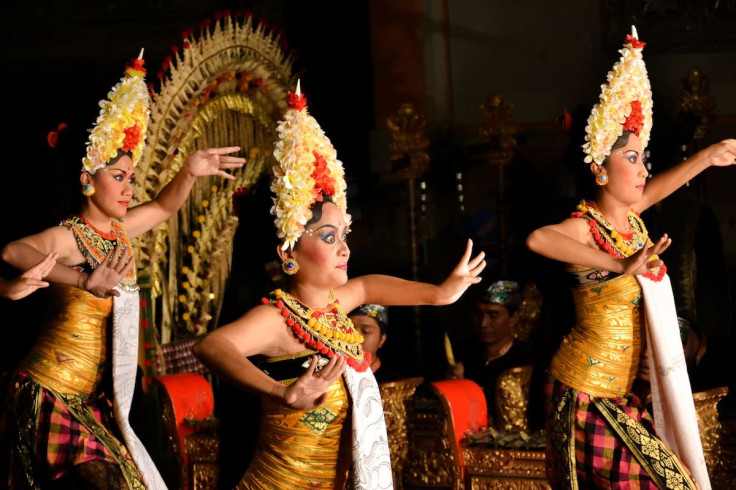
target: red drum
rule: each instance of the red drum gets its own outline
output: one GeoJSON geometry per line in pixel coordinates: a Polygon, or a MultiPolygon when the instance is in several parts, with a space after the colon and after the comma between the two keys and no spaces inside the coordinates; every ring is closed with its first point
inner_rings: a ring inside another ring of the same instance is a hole
{"type": "Polygon", "coordinates": [[[464,467],[462,451],[459,442],[471,432],[475,434],[488,426],[488,418],[486,400],[482,388],[473,381],[466,379],[451,380],[432,382],[430,386],[441,401],[449,418],[449,424],[447,438],[454,437],[450,442],[456,453],[460,466],[464,467]]]}
{"type": "Polygon", "coordinates": [[[177,436],[180,450],[184,449],[184,438],[195,432],[200,425],[207,424],[213,420],[214,410],[214,398],[210,384],[202,375],[190,373],[157,376],[155,380],[163,386],[165,392],[161,394],[164,407],[164,417],[166,417],[166,405],[170,405],[173,412],[173,420],[164,420],[170,428],[173,421],[177,436]],[[163,394],[168,395],[169,401],[163,394]]]}

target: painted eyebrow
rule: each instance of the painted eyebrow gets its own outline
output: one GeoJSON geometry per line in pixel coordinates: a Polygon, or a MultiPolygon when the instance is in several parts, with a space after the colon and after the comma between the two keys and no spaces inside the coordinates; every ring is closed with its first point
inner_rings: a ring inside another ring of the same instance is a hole
{"type": "Polygon", "coordinates": [[[323,228],[330,228],[335,230],[336,231],[337,231],[337,227],[334,225],[329,224],[325,224],[314,230],[314,231],[318,231],[323,228]]]}
{"type": "Polygon", "coordinates": [[[127,176],[128,174],[128,172],[123,169],[112,167],[110,167],[109,170],[116,170],[121,172],[127,176]]]}

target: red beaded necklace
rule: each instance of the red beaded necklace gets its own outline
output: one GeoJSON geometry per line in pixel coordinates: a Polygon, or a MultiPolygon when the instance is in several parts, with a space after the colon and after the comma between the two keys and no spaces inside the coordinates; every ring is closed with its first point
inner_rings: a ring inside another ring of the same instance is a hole
{"type": "Polygon", "coordinates": [[[270,293],[270,298],[261,299],[262,304],[270,304],[279,309],[286,323],[291,329],[295,336],[307,346],[331,358],[336,354],[344,356],[349,366],[360,372],[365,371],[371,364],[371,355],[362,348],[363,337],[357,330],[344,312],[337,299],[333,300],[326,309],[320,310],[312,308],[304,304],[292,295],[278,289],[270,293]]]}
{"type": "MultiPolygon", "coordinates": [[[[587,219],[591,234],[600,248],[616,258],[629,257],[645,246],[648,241],[648,232],[643,222],[637,213],[631,210],[628,211],[628,220],[632,228],[632,233],[619,233],[615,228],[603,215],[593,202],[583,200],[578,207],[578,211],[572,213],[570,217],[587,219]]],[[[652,271],[648,270],[644,276],[654,281],[661,281],[668,268],[664,265],[652,271]]],[[[654,255],[651,260],[655,260],[659,257],[654,255]]]]}

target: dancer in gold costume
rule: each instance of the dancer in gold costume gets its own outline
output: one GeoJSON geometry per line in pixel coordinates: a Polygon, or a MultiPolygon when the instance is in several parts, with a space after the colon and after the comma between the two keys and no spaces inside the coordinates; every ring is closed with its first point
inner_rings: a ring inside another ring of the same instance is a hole
{"type": "Polygon", "coordinates": [[[536,230],[527,239],[528,248],[542,255],[565,263],[572,283],[577,324],[563,340],[549,367],[546,389],[548,475],[554,488],[658,488],[679,489],[710,488],[678,331],[673,297],[665,266],[658,257],[671,243],[665,235],[652,244],[639,214],[662,199],[710,166],[733,165],[736,158],[736,140],[726,140],[702,150],[686,161],[648,180],[644,157],[652,122],[651,90],[641,52],[645,44],[638,40],[635,29],[626,39],[620,61],[615,64],[586,128],[585,158],[598,185],[595,202],[583,201],[568,220],[536,230]],[[655,425],[639,399],[630,392],[643,358],[650,365],[655,425]]]}
{"type": "Polygon", "coordinates": [[[199,176],[216,175],[232,179],[223,169],[242,167],[244,159],[226,156],[238,147],[198,151],[191,155],[181,170],[153,201],[128,209],[132,195],[136,164],[144,147],[149,111],[149,96],[144,80],[143,56],[130,62],[124,76],[100,105],[103,109],[91,134],[80,178],[84,197],[79,214],[62,221],[60,225],[8,244],[2,252],[3,260],[20,269],[26,269],[51,252],[58,254],[57,263],[45,276],[53,284],[46,323],[11,383],[10,407],[5,414],[4,448],[10,450],[10,488],[166,489],[164,482],[128,422],[137,362],[139,312],[137,287],[131,240],[169,218],[183,205],[194,182],[199,176]]]}
{"type": "Polygon", "coordinates": [[[280,135],[274,154],[279,162],[270,189],[276,193],[272,210],[280,243],[276,248],[284,271],[290,278],[288,291],[277,290],[235,322],[215,330],[194,347],[194,353],[217,374],[240,387],[261,395],[264,412],[256,455],[237,486],[242,489],[301,488],[392,488],[392,478],[385,425],[377,383],[370,370],[371,356],[362,350],[362,337],[344,313],[366,303],[389,305],[431,304],[440,305],[454,303],[471,284],[476,284],[485,265],[482,253],[471,260],[471,242],[461,260],[445,282],[437,286],[377,275],[348,279],[350,217],[346,212],[344,171],[333,147],[306,108],[306,98],[298,91],[289,95],[289,108],[278,128],[280,135]],[[250,355],[261,358],[257,366],[246,358],[250,355]]]}

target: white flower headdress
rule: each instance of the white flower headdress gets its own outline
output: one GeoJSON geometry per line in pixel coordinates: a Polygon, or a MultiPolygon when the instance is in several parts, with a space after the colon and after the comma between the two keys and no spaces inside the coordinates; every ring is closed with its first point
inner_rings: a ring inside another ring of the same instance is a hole
{"type": "Polygon", "coordinates": [[[586,163],[594,162],[600,166],[609,154],[614,143],[622,134],[624,130],[631,130],[640,138],[643,150],[647,146],[652,126],[652,94],[645,64],[642,58],[642,50],[646,43],[638,41],[636,29],[632,25],[632,35],[627,35],[623,48],[619,51],[622,55],[607,76],[607,83],[603,84],[599,103],[595,105],[587,121],[585,143],[582,148],[587,155],[584,159],[586,163]]]}
{"type": "Polygon", "coordinates": [[[350,224],[350,215],[346,213],[346,185],[342,163],[337,158],[335,150],[315,119],[308,113],[306,97],[301,94],[299,82],[295,93],[288,92],[288,108],[283,119],[278,126],[279,139],[275,146],[274,155],[279,163],[274,168],[274,178],[271,184],[271,191],[275,193],[274,204],[271,209],[278,237],[283,240],[282,249],[292,248],[301,236],[305,226],[312,216],[312,206],[326,196],[344,213],[346,224],[350,224]]]}
{"type": "Polygon", "coordinates": [[[93,174],[121,151],[131,153],[134,166],[141,156],[145,141],[148,124],[150,96],[144,78],[146,71],[143,67],[143,49],[138,57],[127,64],[124,77],[110,91],[107,99],[100,101],[101,110],[88,140],[86,156],[82,160],[83,170],[93,174]]]}

